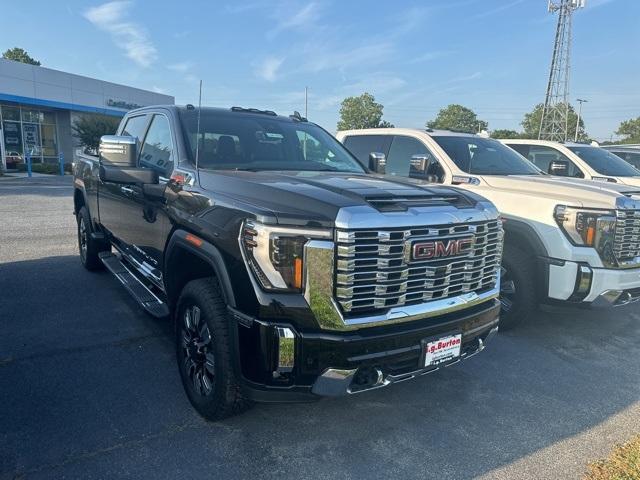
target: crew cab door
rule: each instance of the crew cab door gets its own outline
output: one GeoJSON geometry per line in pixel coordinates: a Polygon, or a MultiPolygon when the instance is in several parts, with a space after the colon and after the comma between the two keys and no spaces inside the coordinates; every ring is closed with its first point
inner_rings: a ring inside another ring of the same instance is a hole
{"type": "MultiPolygon", "coordinates": [[[[153,280],[159,280],[161,276],[162,255],[170,226],[165,210],[166,204],[164,196],[150,195],[143,185],[133,184],[122,185],[103,182],[100,198],[100,208],[101,222],[115,238],[117,245],[129,259],[153,280]]],[[[132,116],[125,125],[122,134],[144,139],[139,142],[138,167],[151,169],[157,172],[160,178],[160,183],[155,190],[156,194],[165,186],[173,170],[175,153],[174,140],[168,117],[161,113],[146,114],[144,119],[132,116]]]]}

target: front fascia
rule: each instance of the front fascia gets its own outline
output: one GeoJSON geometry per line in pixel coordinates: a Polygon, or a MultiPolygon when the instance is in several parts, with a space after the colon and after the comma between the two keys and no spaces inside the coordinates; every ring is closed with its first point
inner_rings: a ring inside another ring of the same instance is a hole
{"type": "MultiPolygon", "coordinates": [[[[588,199],[562,198],[553,198],[532,192],[511,191],[490,186],[482,176],[469,174],[462,171],[436,142],[429,135],[417,133],[416,137],[425,143],[434,153],[443,166],[449,171],[452,176],[471,176],[478,179],[480,185],[462,184],[456,186],[476,192],[491,201],[498,209],[507,222],[504,228],[508,230],[509,219],[527,223],[537,234],[549,257],[562,260],[585,263],[595,268],[604,268],[604,264],[596,250],[590,247],[581,247],[573,245],[566,237],[557,224],[554,218],[554,208],[561,203],[577,207],[587,207],[588,199]]],[[[561,146],[563,153],[576,157],[571,151],[561,146]]],[[[563,192],[559,181],[558,192],[563,192]]],[[[451,175],[445,183],[451,183],[451,175]]],[[[584,162],[579,159],[581,167],[584,162]]],[[[612,204],[611,209],[617,208],[612,204]]],[[[633,208],[629,206],[624,208],[633,208]]]]}

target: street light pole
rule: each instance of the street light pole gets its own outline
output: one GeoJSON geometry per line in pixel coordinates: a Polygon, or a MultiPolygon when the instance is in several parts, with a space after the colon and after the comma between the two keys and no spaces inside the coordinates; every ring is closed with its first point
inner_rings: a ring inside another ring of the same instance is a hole
{"type": "Polygon", "coordinates": [[[581,116],[582,104],[588,102],[587,100],[578,98],[576,101],[579,102],[579,111],[578,113],[576,126],[575,135],[574,141],[577,142],[578,138],[579,127],[581,116]]]}

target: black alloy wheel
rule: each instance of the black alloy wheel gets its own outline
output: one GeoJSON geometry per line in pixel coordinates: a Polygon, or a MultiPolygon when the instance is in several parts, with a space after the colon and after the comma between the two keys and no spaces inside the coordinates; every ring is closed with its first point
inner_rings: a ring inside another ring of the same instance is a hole
{"type": "Polygon", "coordinates": [[[202,318],[200,308],[196,305],[189,305],[183,310],[181,329],[181,357],[183,373],[189,380],[193,388],[193,392],[200,396],[207,397],[213,394],[215,387],[215,358],[211,334],[206,321],[202,318]]]}

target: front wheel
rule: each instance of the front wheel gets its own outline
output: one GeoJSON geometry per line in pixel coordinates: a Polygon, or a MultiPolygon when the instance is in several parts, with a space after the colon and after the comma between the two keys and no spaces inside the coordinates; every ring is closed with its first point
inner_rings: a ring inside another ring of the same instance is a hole
{"type": "Polygon", "coordinates": [[[246,410],[250,405],[243,395],[239,383],[234,374],[231,357],[226,305],[220,291],[217,281],[211,278],[192,280],[184,287],[177,304],[175,321],[176,327],[176,349],[178,366],[185,391],[189,400],[198,413],[208,420],[213,421],[222,419],[246,410]]]}
{"type": "Polygon", "coordinates": [[[501,309],[500,330],[507,330],[526,322],[536,307],[537,299],[534,278],[534,263],[529,255],[517,248],[509,245],[505,245],[502,261],[500,295],[501,309]]]}

